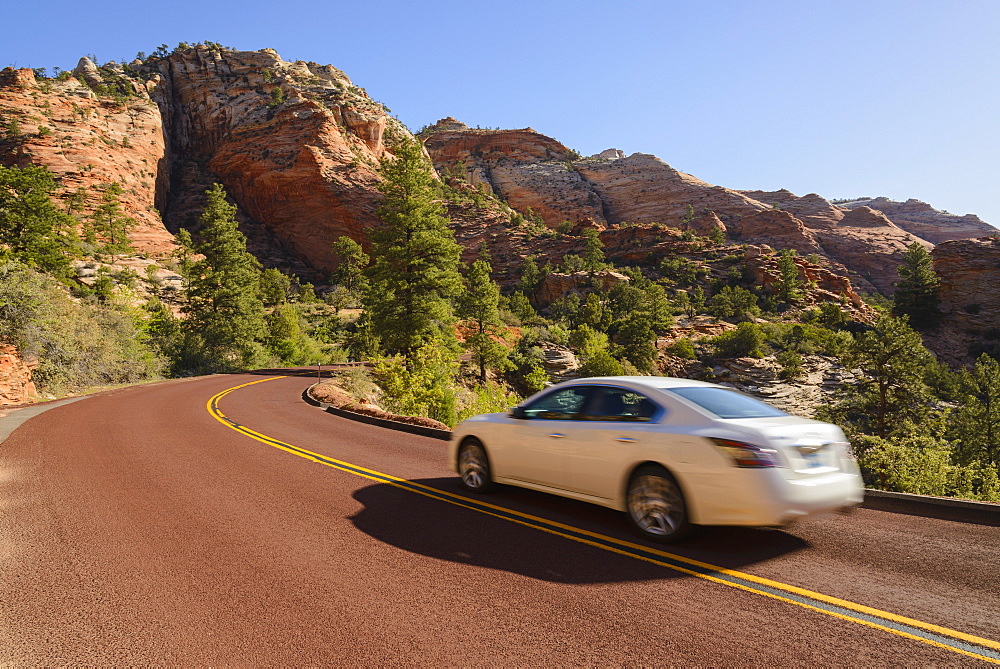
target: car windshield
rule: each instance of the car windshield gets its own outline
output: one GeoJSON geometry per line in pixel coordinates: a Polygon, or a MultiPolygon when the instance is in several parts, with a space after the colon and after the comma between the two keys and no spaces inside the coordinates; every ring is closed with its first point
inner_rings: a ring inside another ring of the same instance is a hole
{"type": "Polygon", "coordinates": [[[694,403],[721,418],[728,419],[769,417],[784,416],[788,414],[760,401],[734,391],[721,388],[707,387],[682,387],[663,389],[694,403]]]}

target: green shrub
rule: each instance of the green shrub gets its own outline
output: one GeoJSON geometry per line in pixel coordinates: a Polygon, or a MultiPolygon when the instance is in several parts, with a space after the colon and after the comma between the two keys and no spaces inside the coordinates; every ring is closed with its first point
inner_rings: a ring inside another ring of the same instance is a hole
{"type": "Polygon", "coordinates": [[[38,357],[39,365],[33,376],[36,385],[44,392],[58,395],[94,386],[125,384],[158,377],[164,369],[165,361],[154,352],[150,342],[148,312],[109,300],[107,304],[72,300],[56,282],[17,262],[1,262],[0,267],[0,340],[14,344],[22,354],[38,357]]]}
{"type": "Polygon", "coordinates": [[[669,352],[674,355],[686,359],[696,359],[696,352],[692,341],[688,338],[680,338],[670,345],[668,349],[669,352]]]}
{"type": "Polygon", "coordinates": [[[787,380],[792,380],[801,376],[803,372],[803,360],[801,355],[794,351],[782,351],[777,356],[777,361],[781,367],[779,374],[780,378],[787,380]]]}
{"type": "Polygon", "coordinates": [[[765,340],[764,332],[760,326],[754,323],[741,323],[733,330],[724,333],[712,339],[715,355],[719,357],[753,357],[758,358],[763,357],[764,353],[763,347],[765,340]]]}
{"type": "Polygon", "coordinates": [[[883,490],[916,494],[957,497],[987,501],[1000,501],[1000,481],[996,467],[978,463],[965,466],[955,465],[952,461],[952,449],[946,441],[927,436],[914,436],[890,440],[865,435],[854,439],[854,444],[859,453],[859,465],[863,468],[871,486],[883,490]]]}

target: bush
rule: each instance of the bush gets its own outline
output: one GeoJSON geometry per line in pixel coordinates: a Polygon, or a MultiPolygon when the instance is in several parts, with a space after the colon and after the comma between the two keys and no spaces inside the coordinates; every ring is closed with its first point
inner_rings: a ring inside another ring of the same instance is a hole
{"type": "Polygon", "coordinates": [[[40,390],[57,395],[94,386],[125,384],[158,377],[164,369],[165,361],[153,351],[149,341],[147,312],[111,303],[104,305],[86,301],[74,302],[58,284],[19,262],[0,263],[0,340],[14,344],[22,354],[36,356],[40,363],[33,377],[40,390]]]}
{"type": "Polygon", "coordinates": [[[511,407],[517,405],[523,398],[502,384],[494,382],[488,382],[472,389],[458,413],[458,421],[463,420],[471,416],[486,413],[494,413],[505,412],[511,407]]]}
{"type": "Polygon", "coordinates": [[[753,357],[758,358],[763,357],[764,353],[763,347],[765,339],[764,333],[761,327],[754,323],[742,323],[735,329],[724,333],[712,339],[715,355],[719,357],[753,357]]]}
{"type": "Polygon", "coordinates": [[[726,285],[709,300],[709,312],[717,317],[737,321],[750,321],[759,316],[761,312],[758,303],[757,297],[745,289],[739,286],[730,286],[726,285]]]}
{"type": "Polygon", "coordinates": [[[686,359],[696,359],[696,352],[692,341],[688,338],[682,338],[675,341],[668,349],[669,352],[674,355],[686,359]]]}
{"type": "Polygon", "coordinates": [[[452,360],[452,354],[446,347],[434,342],[429,342],[418,349],[409,365],[401,358],[385,358],[377,362],[372,373],[384,393],[385,408],[400,415],[428,417],[453,427],[457,422],[456,394],[453,382],[457,365],[452,360]]]}
{"type": "Polygon", "coordinates": [[[783,351],[777,355],[777,361],[782,368],[779,374],[780,378],[787,380],[792,380],[801,376],[803,372],[803,360],[801,355],[793,351],[783,351]]]}
{"type": "Polygon", "coordinates": [[[916,494],[957,497],[987,501],[1000,501],[1000,478],[995,467],[979,464],[960,466],[952,463],[952,449],[946,441],[926,436],[913,436],[891,440],[867,435],[855,438],[854,443],[860,454],[858,459],[870,486],[883,490],[916,494]]]}

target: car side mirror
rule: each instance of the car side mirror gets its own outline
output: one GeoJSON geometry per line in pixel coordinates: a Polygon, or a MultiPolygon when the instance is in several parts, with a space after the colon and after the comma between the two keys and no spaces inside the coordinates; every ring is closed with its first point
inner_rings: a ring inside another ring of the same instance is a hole
{"type": "Polygon", "coordinates": [[[509,409],[508,416],[517,419],[527,419],[528,416],[524,407],[516,406],[509,409]]]}

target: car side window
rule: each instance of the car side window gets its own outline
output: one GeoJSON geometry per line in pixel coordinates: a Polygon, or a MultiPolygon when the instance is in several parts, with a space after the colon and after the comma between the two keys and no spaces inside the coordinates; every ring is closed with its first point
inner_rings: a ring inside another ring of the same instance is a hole
{"type": "Polygon", "coordinates": [[[590,393],[591,388],[587,386],[576,386],[551,393],[536,400],[524,408],[526,417],[533,419],[556,420],[583,420],[583,408],[590,393]]]}
{"type": "Polygon", "coordinates": [[[656,403],[640,393],[630,390],[619,388],[608,387],[597,389],[586,412],[587,418],[591,420],[614,421],[648,422],[656,415],[660,408],[656,403]]]}

